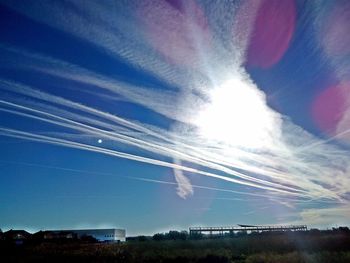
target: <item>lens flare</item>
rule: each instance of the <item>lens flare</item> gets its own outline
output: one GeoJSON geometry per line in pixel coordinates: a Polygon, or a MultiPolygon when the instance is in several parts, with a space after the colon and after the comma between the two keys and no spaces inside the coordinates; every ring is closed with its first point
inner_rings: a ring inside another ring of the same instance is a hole
{"type": "Polygon", "coordinates": [[[345,82],[338,85],[332,86],[324,90],[318,95],[313,103],[312,108],[312,113],[313,119],[317,126],[327,135],[332,136],[340,135],[350,129],[350,122],[347,121],[349,115],[350,109],[350,82],[345,82]]]}
{"type": "Polygon", "coordinates": [[[251,66],[255,66],[263,68],[268,68],[279,62],[279,61],[287,50],[295,29],[296,13],[295,3],[294,0],[265,0],[262,1],[255,20],[254,28],[251,36],[247,54],[247,64],[251,66]]]}

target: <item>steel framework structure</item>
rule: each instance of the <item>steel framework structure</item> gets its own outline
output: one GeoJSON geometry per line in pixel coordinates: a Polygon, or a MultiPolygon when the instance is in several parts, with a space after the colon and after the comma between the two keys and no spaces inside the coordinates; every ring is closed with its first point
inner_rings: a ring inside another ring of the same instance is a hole
{"type": "Polygon", "coordinates": [[[228,233],[245,232],[243,231],[252,232],[266,232],[271,231],[269,232],[276,231],[284,232],[287,231],[306,231],[308,226],[304,225],[300,225],[278,226],[265,226],[243,225],[238,225],[239,227],[232,226],[220,227],[190,227],[189,230],[190,235],[201,234],[218,234],[223,235],[224,233],[228,233]]]}

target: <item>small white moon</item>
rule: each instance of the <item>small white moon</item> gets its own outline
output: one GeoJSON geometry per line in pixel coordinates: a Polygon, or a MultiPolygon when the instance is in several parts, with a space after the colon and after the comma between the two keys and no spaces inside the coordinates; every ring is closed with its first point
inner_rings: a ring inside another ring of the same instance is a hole
{"type": "Polygon", "coordinates": [[[103,142],[102,139],[98,139],[98,143],[101,144],[103,142]]]}

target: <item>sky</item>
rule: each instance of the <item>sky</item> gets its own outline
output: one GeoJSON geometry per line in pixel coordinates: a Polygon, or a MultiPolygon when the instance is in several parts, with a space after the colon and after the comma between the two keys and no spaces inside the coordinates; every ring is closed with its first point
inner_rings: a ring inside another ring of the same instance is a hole
{"type": "Polygon", "coordinates": [[[310,227],[324,228],[350,224],[350,26],[350,5],[349,1],[257,0],[236,1],[154,0],[86,1],[0,0],[0,229],[5,230],[13,228],[34,231],[52,229],[92,228],[113,227],[126,229],[128,235],[152,234],[172,229],[185,230],[192,226],[221,226],[241,224],[306,224],[310,227]]]}

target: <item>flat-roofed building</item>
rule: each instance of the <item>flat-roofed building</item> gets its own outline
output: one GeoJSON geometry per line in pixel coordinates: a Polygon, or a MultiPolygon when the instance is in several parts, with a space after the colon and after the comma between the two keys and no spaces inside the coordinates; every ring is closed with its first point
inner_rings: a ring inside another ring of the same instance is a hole
{"type": "Polygon", "coordinates": [[[47,231],[52,233],[53,234],[58,234],[63,235],[64,233],[77,235],[77,238],[81,238],[85,236],[90,236],[96,239],[97,241],[102,242],[118,242],[118,241],[122,242],[126,241],[126,233],[125,229],[82,229],[78,230],[61,230],[47,231]]]}

